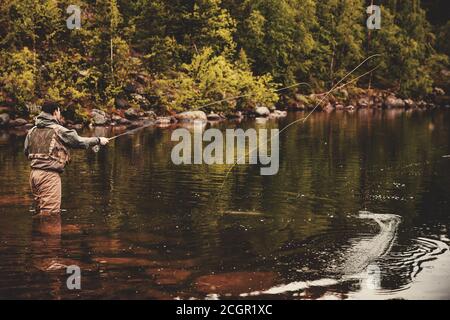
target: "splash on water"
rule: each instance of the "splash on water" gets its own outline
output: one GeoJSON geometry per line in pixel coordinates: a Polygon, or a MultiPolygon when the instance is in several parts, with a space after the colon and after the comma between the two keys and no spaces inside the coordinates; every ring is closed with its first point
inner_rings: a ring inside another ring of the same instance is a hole
{"type": "Polygon", "coordinates": [[[264,291],[256,291],[249,293],[244,293],[240,295],[243,297],[249,296],[283,294],[281,293],[293,292],[313,287],[327,287],[339,284],[340,282],[348,280],[352,278],[360,278],[362,273],[376,260],[386,255],[391,249],[395,239],[398,227],[401,220],[399,216],[392,214],[377,214],[367,211],[360,211],[358,215],[359,219],[369,219],[377,223],[379,227],[379,231],[375,236],[367,238],[359,239],[345,252],[345,259],[343,263],[338,266],[333,266],[330,271],[341,276],[336,279],[330,278],[326,278],[310,281],[297,281],[277,286],[264,291]]]}

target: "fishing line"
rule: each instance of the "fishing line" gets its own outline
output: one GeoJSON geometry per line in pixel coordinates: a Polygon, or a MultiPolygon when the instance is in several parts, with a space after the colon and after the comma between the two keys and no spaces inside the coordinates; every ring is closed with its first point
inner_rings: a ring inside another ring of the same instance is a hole
{"type": "MultiPolygon", "coordinates": [[[[290,127],[295,124],[300,122],[305,123],[306,121],[315,111],[328,96],[333,92],[341,89],[346,86],[371,73],[380,67],[380,65],[378,65],[367,72],[344,84],[339,86],[344,80],[350,76],[363,65],[368,61],[377,56],[383,56],[380,54],[375,54],[368,57],[348,73],[341,79],[327,92],[323,94],[323,97],[308,114],[304,117],[291,122],[281,129],[274,137],[278,136],[290,127]]],[[[240,161],[246,158],[246,157],[257,149],[257,147],[255,147],[242,157],[239,158],[231,167],[227,172],[221,185],[218,191],[219,193],[225,184],[229,175],[232,171],[236,165],[240,161]]],[[[272,139],[271,137],[268,141],[270,142],[272,139]]]]}
{"type": "MultiPolygon", "coordinates": [[[[349,77],[363,65],[368,61],[376,57],[383,56],[380,54],[373,54],[365,59],[342,78],[328,91],[322,94],[323,96],[320,100],[310,112],[304,117],[291,122],[284,127],[279,131],[275,137],[278,136],[285,131],[290,127],[300,122],[305,123],[309,117],[313,114],[326,98],[333,92],[339,90],[348,85],[355,82],[366,75],[371,73],[380,67],[380,64],[370,70],[342,85],[339,85],[346,79],[349,77]]],[[[249,154],[255,151],[258,147],[255,147],[243,156],[236,161],[227,172],[219,189],[218,192],[222,190],[226,182],[229,175],[235,167],[237,163],[241,160],[246,158],[249,154]]],[[[196,109],[201,109],[212,105],[217,104],[224,102],[241,98],[247,97],[252,95],[252,93],[243,95],[237,96],[209,103],[196,109]]],[[[131,134],[140,130],[142,130],[153,125],[153,123],[127,131],[123,133],[110,138],[109,137],[109,141],[114,140],[122,136],[131,134]]],[[[296,83],[289,86],[274,90],[274,92],[278,92],[303,85],[307,85],[311,88],[309,84],[305,82],[299,82],[301,83],[296,83]]],[[[270,142],[272,140],[272,136],[268,141],[270,142]]]]}

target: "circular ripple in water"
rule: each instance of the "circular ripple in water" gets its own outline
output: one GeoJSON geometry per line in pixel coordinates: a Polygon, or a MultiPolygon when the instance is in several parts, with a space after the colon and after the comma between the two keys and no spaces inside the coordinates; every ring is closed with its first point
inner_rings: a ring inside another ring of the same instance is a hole
{"type": "Polygon", "coordinates": [[[382,275],[382,287],[391,291],[398,291],[403,290],[409,287],[409,285],[423,269],[421,265],[425,262],[438,259],[440,255],[449,250],[449,248],[447,244],[442,241],[421,237],[415,239],[411,239],[409,243],[405,244],[397,244],[392,248],[391,252],[384,257],[379,259],[378,263],[380,267],[382,275]]]}

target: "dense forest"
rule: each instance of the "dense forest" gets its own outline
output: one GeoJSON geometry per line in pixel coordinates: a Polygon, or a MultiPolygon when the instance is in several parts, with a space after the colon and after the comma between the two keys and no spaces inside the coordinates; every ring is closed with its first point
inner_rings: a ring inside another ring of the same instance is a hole
{"type": "Polygon", "coordinates": [[[350,0],[129,0],[2,0],[0,4],[0,105],[18,114],[28,114],[45,99],[57,100],[66,108],[65,113],[79,120],[87,119],[89,110],[96,108],[110,111],[132,107],[164,113],[197,109],[228,112],[238,109],[248,109],[260,105],[272,106],[280,102],[279,88],[306,81],[308,85],[282,92],[286,95],[298,93],[306,94],[325,91],[368,56],[378,53],[383,55],[368,62],[358,75],[379,64],[378,69],[357,83],[362,88],[372,87],[391,90],[402,97],[425,98],[438,85],[445,88],[449,53],[450,22],[446,16],[445,1],[396,0],[376,1],[350,0]],[[365,24],[368,17],[366,10],[370,3],[381,6],[381,29],[369,30],[365,24]],[[81,29],[68,29],[66,22],[70,15],[67,11],[68,6],[74,4],[81,8],[81,29]],[[214,101],[236,96],[243,97],[204,107],[214,101]]]}

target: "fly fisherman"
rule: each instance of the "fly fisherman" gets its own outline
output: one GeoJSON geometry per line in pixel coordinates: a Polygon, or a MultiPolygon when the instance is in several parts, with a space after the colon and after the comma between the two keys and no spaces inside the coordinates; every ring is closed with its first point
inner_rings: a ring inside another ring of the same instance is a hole
{"type": "Polygon", "coordinates": [[[42,105],[42,111],[36,119],[34,128],[30,129],[25,140],[24,150],[26,155],[31,162],[30,186],[35,200],[36,208],[36,214],[39,216],[48,216],[56,214],[60,215],[61,199],[61,180],[60,175],[64,170],[70,159],[69,148],[87,149],[87,148],[98,145],[107,145],[110,139],[103,137],[94,137],[90,138],[80,137],[75,130],[70,130],[60,125],[61,119],[61,114],[59,105],[55,102],[47,101],[42,105]]]}

